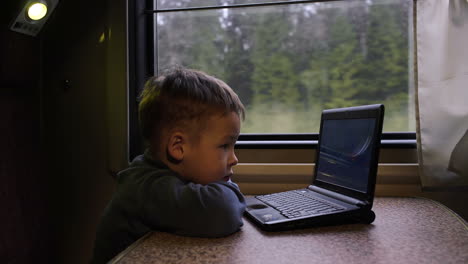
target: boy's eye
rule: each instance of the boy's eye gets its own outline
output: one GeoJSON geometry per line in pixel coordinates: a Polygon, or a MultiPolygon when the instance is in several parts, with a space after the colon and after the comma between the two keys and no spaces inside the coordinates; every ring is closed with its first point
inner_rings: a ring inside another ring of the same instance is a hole
{"type": "Polygon", "coordinates": [[[229,148],[229,144],[224,144],[220,146],[220,147],[224,149],[228,149],[229,148]]]}

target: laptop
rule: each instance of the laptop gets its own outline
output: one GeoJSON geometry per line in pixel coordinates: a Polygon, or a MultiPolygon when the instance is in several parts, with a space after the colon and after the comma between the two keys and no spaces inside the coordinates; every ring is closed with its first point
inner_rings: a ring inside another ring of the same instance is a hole
{"type": "Polygon", "coordinates": [[[269,231],[276,231],[315,226],[360,222],[369,224],[374,221],[375,215],[372,209],[378,164],[380,144],[383,122],[384,104],[370,105],[326,110],[322,112],[315,167],[315,176],[311,184],[307,188],[264,195],[246,197],[246,216],[262,229],[269,231]]]}

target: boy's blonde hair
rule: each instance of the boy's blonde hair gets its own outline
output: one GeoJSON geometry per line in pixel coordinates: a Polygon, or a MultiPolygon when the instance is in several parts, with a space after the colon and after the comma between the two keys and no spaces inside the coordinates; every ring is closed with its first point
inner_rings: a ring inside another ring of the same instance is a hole
{"type": "Polygon", "coordinates": [[[214,114],[224,115],[233,112],[237,113],[240,118],[245,119],[245,110],[243,105],[236,93],[224,82],[201,71],[194,70],[177,67],[158,77],[152,77],[146,83],[140,96],[139,111],[139,119],[141,131],[146,142],[156,142],[160,144],[161,137],[164,132],[169,132],[175,128],[179,128],[191,130],[198,133],[203,128],[204,120],[214,114]]]}

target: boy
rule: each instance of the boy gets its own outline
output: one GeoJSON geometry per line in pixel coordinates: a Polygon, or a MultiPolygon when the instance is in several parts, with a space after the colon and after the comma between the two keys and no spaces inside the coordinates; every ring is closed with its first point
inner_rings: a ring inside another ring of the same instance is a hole
{"type": "Polygon", "coordinates": [[[149,145],[144,154],[135,158],[127,169],[120,172],[117,179],[118,183],[117,189],[104,213],[97,231],[93,259],[92,263],[105,263],[149,231],[154,230],[165,231],[187,236],[214,237],[226,236],[239,230],[243,223],[242,216],[245,209],[245,201],[237,185],[231,181],[232,169],[238,161],[234,153],[234,146],[240,132],[240,118],[244,118],[244,107],[235,92],[224,82],[199,71],[177,68],[158,78],[153,77],[146,84],[142,92],[139,107],[140,124],[143,136],[149,145]]]}

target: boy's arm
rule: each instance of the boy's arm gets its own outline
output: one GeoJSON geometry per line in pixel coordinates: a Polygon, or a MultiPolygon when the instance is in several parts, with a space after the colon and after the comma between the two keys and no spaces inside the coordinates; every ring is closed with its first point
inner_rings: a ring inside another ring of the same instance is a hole
{"type": "Polygon", "coordinates": [[[152,186],[147,190],[149,198],[145,203],[145,218],[148,222],[147,224],[156,229],[172,232],[182,235],[206,237],[216,237],[225,236],[235,232],[242,226],[242,218],[245,208],[245,203],[243,195],[239,190],[236,184],[221,181],[212,183],[205,185],[190,183],[185,183],[175,177],[169,176],[163,176],[151,184],[152,186]]]}

